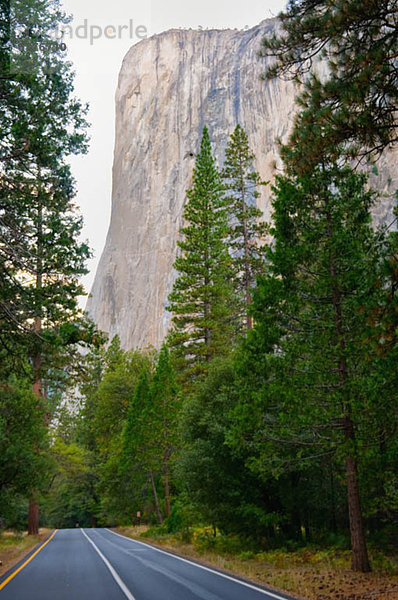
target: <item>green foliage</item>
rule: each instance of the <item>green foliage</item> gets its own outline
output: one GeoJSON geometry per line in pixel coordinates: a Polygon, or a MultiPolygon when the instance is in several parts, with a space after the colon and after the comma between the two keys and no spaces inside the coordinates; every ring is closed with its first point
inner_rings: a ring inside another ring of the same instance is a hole
{"type": "Polygon", "coordinates": [[[153,442],[161,459],[166,508],[166,516],[170,517],[171,505],[171,496],[173,484],[172,467],[175,455],[180,447],[180,438],[178,430],[178,422],[181,406],[181,401],[174,371],[167,346],[163,344],[159,355],[151,389],[151,408],[147,423],[151,432],[153,442]]]}
{"type": "Polygon", "coordinates": [[[27,512],[22,517],[21,512],[26,506],[26,499],[31,491],[39,485],[42,489],[46,480],[46,472],[49,465],[46,453],[48,442],[44,421],[44,406],[32,393],[28,382],[24,381],[10,380],[10,382],[1,384],[0,389],[0,514],[3,521],[3,526],[14,526],[19,528],[26,524],[27,512]]]}
{"type": "Polygon", "coordinates": [[[123,427],[123,423],[127,416],[129,401],[133,394],[142,369],[151,370],[152,358],[150,354],[135,352],[125,352],[121,350],[119,339],[115,338],[107,351],[105,358],[105,372],[95,392],[95,410],[94,421],[92,422],[98,442],[99,451],[107,454],[108,447],[115,435],[121,434],[123,427]]]}
{"type": "MultiPolygon", "coordinates": [[[[37,407],[37,418],[48,425],[64,390],[75,383],[81,371],[78,356],[83,346],[89,346],[97,335],[94,326],[83,318],[77,300],[84,292],[79,280],[86,271],[85,263],[90,254],[87,243],[81,240],[82,219],[74,202],[75,186],[69,164],[69,155],[87,152],[86,109],[73,95],[73,71],[60,46],[52,38],[53,32],[69,22],[56,0],[16,0],[12,2],[0,0],[0,332],[0,346],[9,356],[0,356],[0,362],[4,365],[2,385],[10,373],[30,381],[37,396],[41,399],[37,407]]],[[[19,467],[23,478],[26,469],[30,469],[30,481],[26,481],[22,495],[32,492],[32,500],[41,484],[39,467],[35,463],[43,456],[40,447],[33,438],[28,464],[22,462],[19,467]]],[[[29,529],[32,534],[37,529],[38,523],[32,518],[29,529]]],[[[32,427],[37,426],[37,419],[32,416],[32,427]]],[[[14,409],[18,415],[18,401],[14,409]]],[[[21,447],[25,448],[22,435],[21,447]]]]}
{"type": "Polygon", "coordinates": [[[25,493],[20,493],[11,488],[1,490],[0,507],[1,516],[0,519],[0,529],[10,529],[20,533],[26,530],[29,501],[25,493]]]}
{"type": "Polygon", "coordinates": [[[137,383],[133,397],[129,405],[126,424],[123,431],[123,459],[127,462],[133,463],[140,473],[144,474],[152,470],[160,468],[160,458],[158,454],[156,446],[152,437],[152,408],[150,384],[147,371],[143,370],[137,383]]]}
{"type": "Polygon", "coordinates": [[[95,502],[94,497],[93,478],[87,453],[74,442],[66,443],[61,438],[56,438],[51,449],[51,455],[56,466],[54,470],[44,506],[47,525],[58,528],[71,528],[78,524],[83,527],[92,527],[95,502]]]}
{"type": "Polygon", "coordinates": [[[204,520],[227,532],[238,532],[244,535],[259,537],[267,531],[266,508],[263,497],[264,491],[260,482],[245,467],[243,458],[235,456],[225,442],[228,431],[232,424],[230,413],[237,401],[237,388],[235,382],[233,363],[230,359],[218,360],[213,361],[205,380],[195,386],[195,390],[184,405],[181,420],[181,427],[184,433],[184,449],[178,462],[178,473],[182,488],[204,520]]]}
{"type": "Polygon", "coordinates": [[[200,515],[195,507],[186,495],[187,494],[182,493],[179,498],[173,504],[170,516],[169,516],[165,522],[167,528],[167,532],[173,534],[178,534],[184,542],[190,542],[192,539],[192,528],[200,519],[200,515]]]}
{"type": "Polygon", "coordinates": [[[163,447],[164,455],[170,459],[171,454],[178,445],[177,424],[177,420],[180,408],[179,386],[177,385],[174,371],[167,346],[163,344],[159,354],[151,388],[151,428],[154,436],[159,447],[163,447]]]}
{"type": "MultiPolygon", "coordinates": [[[[265,184],[258,173],[254,171],[253,163],[255,157],[249,146],[248,136],[241,126],[237,125],[227,145],[225,161],[222,175],[226,199],[228,203],[227,210],[230,226],[228,241],[229,251],[233,259],[235,274],[234,280],[236,292],[236,301],[241,305],[241,327],[246,326],[249,330],[252,326],[252,317],[247,313],[252,297],[252,290],[258,277],[264,270],[264,256],[265,246],[261,246],[267,233],[267,225],[261,220],[263,215],[256,203],[259,196],[258,187],[265,184]]],[[[234,311],[239,312],[235,303],[234,311]]]]}
{"type": "Polygon", "coordinates": [[[11,3],[2,1],[0,5],[0,24],[2,77],[0,83],[0,151],[1,161],[0,210],[2,215],[0,263],[2,297],[0,305],[1,317],[4,322],[2,337],[6,345],[10,335],[17,334],[31,356],[46,349],[46,339],[30,334],[32,319],[40,318],[46,331],[56,328],[67,319],[73,319],[78,313],[77,298],[83,291],[77,279],[85,272],[85,262],[89,255],[88,245],[79,240],[82,224],[73,201],[75,190],[67,159],[69,155],[86,151],[85,116],[86,108],[73,97],[73,75],[69,64],[50,40],[50,32],[67,21],[54,0],[47,3],[31,0],[27,3],[17,0],[11,3]],[[42,52],[32,31],[41,31],[41,45],[50,44],[48,52],[42,52]]]}
{"type": "Polygon", "coordinates": [[[156,540],[167,539],[169,533],[168,526],[166,522],[162,523],[164,524],[158,525],[152,525],[145,531],[139,537],[155,539],[156,540]]]}
{"type": "Polygon", "coordinates": [[[181,230],[183,239],[177,243],[182,254],[176,258],[174,266],[178,274],[172,293],[169,298],[169,309],[173,315],[173,324],[174,328],[169,337],[178,371],[188,383],[207,371],[208,364],[215,355],[227,354],[234,331],[231,314],[233,272],[230,255],[225,241],[228,234],[226,202],[222,194],[222,182],[211,151],[211,145],[208,131],[205,127],[193,174],[193,186],[187,193],[188,200],[184,212],[184,219],[187,224],[181,230]]]}
{"type": "Polygon", "coordinates": [[[264,40],[263,55],[277,58],[275,62],[268,70],[267,77],[290,76],[299,81],[305,81],[304,91],[297,97],[301,111],[298,117],[288,146],[284,151],[289,165],[299,173],[308,172],[327,157],[336,162],[342,156],[365,156],[369,153],[379,155],[388,145],[397,141],[396,117],[398,94],[398,71],[396,61],[396,50],[398,41],[397,24],[398,10],[395,0],[384,0],[362,3],[355,0],[300,0],[289,2],[287,9],[282,15],[282,31],[264,40]],[[321,57],[328,66],[326,77],[316,74],[318,61],[321,57]]]}
{"type": "MultiPolygon", "coordinates": [[[[279,177],[274,192],[274,248],[269,251],[269,276],[260,281],[254,303],[256,328],[243,350],[243,374],[248,369],[247,379],[250,385],[254,375],[244,349],[255,361],[257,353],[263,352],[261,377],[250,394],[242,395],[236,411],[236,424],[229,437],[231,445],[251,452],[248,462],[253,469],[265,477],[294,471],[305,472],[312,460],[320,465],[330,458],[341,477],[345,465],[349,502],[358,484],[352,475],[359,466],[369,474],[368,457],[372,447],[384,443],[388,448],[394,437],[394,383],[397,373],[388,371],[388,361],[380,361],[376,343],[371,342],[370,332],[379,308],[380,290],[389,287],[383,266],[389,257],[387,240],[383,229],[376,231],[371,226],[370,210],[374,202],[374,195],[365,189],[366,178],[347,169],[320,169],[300,178],[279,177]]],[[[394,359],[396,348],[390,347],[389,360],[394,359]]],[[[359,569],[368,568],[365,557],[359,569]]]]}
{"type": "MultiPolygon", "coordinates": [[[[383,248],[383,231],[373,232],[370,223],[370,208],[373,202],[372,193],[364,191],[364,177],[347,171],[321,171],[301,179],[278,178],[274,201],[275,247],[269,252],[270,276],[260,282],[255,301],[255,317],[258,325],[244,348],[251,352],[254,347],[265,353],[262,387],[253,405],[249,398],[240,406],[246,413],[260,406],[261,425],[256,442],[264,453],[269,448],[267,461],[261,460],[262,468],[279,470],[289,464],[289,446],[302,443],[302,449],[294,452],[293,461],[304,460],[318,448],[321,453],[336,453],[342,441],[334,432],[344,415],[344,408],[349,402],[351,416],[361,422],[361,430],[373,439],[378,439],[379,429],[373,430],[363,420],[364,407],[369,417],[374,413],[379,392],[377,372],[369,372],[369,361],[378,359],[367,339],[369,318],[378,304],[383,248]],[[345,347],[340,346],[336,323],[335,304],[337,291],[340,295],[341,326],[344,332],[345,347]],[[349,381],[341,388],[338,367],[343,358],[347,363],[349,381]],[[281,454],[275,454],[275,443],[280,440],[281,454]],[[318,423],[319,434],[312,429],[314,419],[318,423]],[[269,434],[273,441],[266,443],[269,434]]],[[[391,396],[384,395],[385,410],[391,411],[391,396]]],[[[241,422],[252,423],[253,419],[242,414],[241,422]]]]}
{"type": "Polygon", "coordinates": [[[137,481],[132,478],[130,471],[121,468],[123,453],[123,434],[130,409],[131,402],[135,395],[138,381],[143,370],[151,374],[153,367],[153,352],[124,351],[120,346],[120,340],[116,335],[106,351],[94,350],[88,358],[91,374],[83,384],[81,390],[86,398],[80,414],[80,419],[77,426],[77,441],[88,451],[90,469],[94,477],[94,487],[97,501],[92,513],[102,523],[111,524],[116,522],[130,524],[134,507],[141,508],[146,491],[146,477],[139,474],[142,489],[134,490],[137,481]]]}
{"type": "Polygon", "coordinates": [[[163,345],[159,355],[152,383],[150,383],[147,371],[143,371],[137,384],[134,395],[130,403],[126,422],[123,433],[122,465],[125,471],[129,470],[130,475],[134,480],[135,486],[141,489],[146,486],[148,479],[151,483],[159,521],[162,520],[156,483],[162,476],[163,482],[166,517],[170,515],[171,505],[170,497],[172,481],[170,463],[178,446],[177,419],[179,407],[178,389],[176,382],[167,347],[163,345]]]}

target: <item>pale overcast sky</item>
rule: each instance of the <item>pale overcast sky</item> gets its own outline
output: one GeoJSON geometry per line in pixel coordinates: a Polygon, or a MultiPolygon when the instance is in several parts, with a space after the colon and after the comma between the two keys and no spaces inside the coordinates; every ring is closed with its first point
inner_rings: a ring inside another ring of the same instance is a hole
{"type": "Polygon", "coordinates": [[[77,201],[81,208],[85,222],[84,237],[89,239],[95,257],[89,262],[90,274],[83,279],[86,290],[90,291],[98,262],[104,245],[110,218],[113,151],[114,147],[114,99],[118,75],[123,58],[131,46],[139,41],[137,34],[143,36],[145,27],[149,35],[175,27],[241,28],[254,26],[264,19],[277,15],[285,7],[285,0],[116,0],[106,2],[99,0],[62,0],[66,13],[73,15],[72,36],[65,38],[69,58],[73,61],[76,74],[76,94],[81,100],[90,104],[89,114],[91,143],[88,156],[72,158],[73,173],[77,181],[78,191],[77,201]],[[90,40],[90,31],[93,39],[99,37],[102,30],[102,37],[90,40]],[[107,32],[108,38],[103,34],[107,32]]]}

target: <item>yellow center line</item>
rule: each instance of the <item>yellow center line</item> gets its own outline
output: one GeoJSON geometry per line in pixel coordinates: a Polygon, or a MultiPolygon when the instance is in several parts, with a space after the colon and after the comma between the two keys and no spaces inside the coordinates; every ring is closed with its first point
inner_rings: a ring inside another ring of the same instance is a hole
{"type": "Polygon", "coordinates": [[[26,565],[49,543],[53,538],[58,530],[56,529],[52,534],[26,561],[17,569],[4,581],[0,584],[0,590],[4,588],[26,565]]]}

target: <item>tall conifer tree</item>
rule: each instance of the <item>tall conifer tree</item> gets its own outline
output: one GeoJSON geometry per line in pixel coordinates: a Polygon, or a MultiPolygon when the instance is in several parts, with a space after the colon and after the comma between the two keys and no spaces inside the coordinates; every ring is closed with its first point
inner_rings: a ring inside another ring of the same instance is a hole
{"type": "Polygon", "coordinates": [[[152,402],[151,411],[152,415],[151,422],[146,425],[151,429],[155,445],[161,454],[164,485],[165,507],[166,518],[170,516],[171,508],[171,492],[170,479],[171,475],[170,462],[173,455],[177,449],[178,443],[177,421],[179,416],[179,404],[178,387],[176,383],[174,371],[170,359],[169,352],[165,343],[161,348],[151,390],[152,402]]]}
{"type": "Polygon", "coordinates": [[[152,419],[153,411],[151,390],[148,372],[144,369],[137,384],[134,395],[129,405],[127,420],[123,432],[123,451],[122,462],[126,467],[130,467],[131,471],[136,474],[137,481],[142,479],[142,475],[148,478],[152,489],[156,513],[159,524],[163,523],[163,515],[161,509],[156,482],[157,476],[161,468],[161,454],[158,447],[154,442],[154,435],[152,419]]]}
{"type": "MultiPolygon", "coordinates": [[[[33,392],[42,399],[42,380],[48,364],[63,344],[79,343],[78,328],[60,331],[67,321],[74,322],[79,318],[78,296],[84,292],[77,279],[85,272],[85,261],[90,254],[87,245],[79,241],[82,221],[73,202],[75,191],[67,156],[86,151],[85,120],[86,109],[73,96],[73,75],[60,47],[53,39],[53,31],[68,22],[55,0],[47,2],[14,0],[0,3],[0,36],[3,43],[0,52],[1,75],[0,82],[0,218],[0,275],[2,286],[0,294],[0,317],[4,325],[0,331],[0,339],[7,348],[9,336],[13,336],[15,352],[27,354],[31,360],[33,392]]],[[[29,533],[38,533],[38,507],[35,499],[30,506],[29,533]]],[[[43,401],[43,412],[49,412],[43,401]]]]}
{"type": "MultiPolygon", "coordinates": [[[[368,572],[369,568],[360,498],[360,465],[364,463],[365,447],[385,443],[394,436],[394,384],[396,372],[390,373],[386,362],[383,369],[379,356],[380,350],[372,341],[378,329],[379,304],[389,284],[384,268],[388,250],[383,231],[374,232],[371,225],[370,209],[374,202],[374,194],[365,189],[365,178],[346,169],[322,169],[302,178],[279,178],[275,189],[274,222],[275,247],[269,251],[270,276],[261,280],[254,300],[256,325],[248,341],[242,362],[246,361],[247,381],[251,379],[259,361],[261,365],[261,386],[252,395],[245,393],[238,412],[235,440],[249,440],[250,452],[257,448],[258,454],[252,461],[263,472],[280,472],[322,457],[331,457],[345,473],[354,570],[368,572]]],[[[395,356],[395,346],[387,349],[395,356]]],[[[379,331],[380,339],[385,335],[379,331]]]]}
{"type": "Polygon", "coordinates": [[[174,266],[178,274],[173,290],[169,298],[169,309],[173,314],[173,322],[174,328],[170,335],[170,342],[179,370],[183,373],[186,381],[206,371],[209,363],[213,357],[227,352],[230,345],[234,330],[231,315],[232,282],[233,274],[231,260],[226,242],[228,227],[226,201],[222,194],[223,188],[220,175],[213,157],[208,129],[205,127],[193,174],[193,186],[187,193],[188,200],[184,212],[185,225],[181,230],[183,239],[177,243],[182,253],[176,260],[174,266]]]}
{"type": "Polygon", "coordinates": [[[248,311],[252,298],[252,290],[258,276],[264,269],[264,246],[261,246],[261,241],[265,237],[267,228],[264,222],[260,222],[263,213],[257,206],[256,202],[259,196],[258,187],[264,184],[259,175],[254,169],[253,163],[256,158],[250,148],[248,138],[243,128],[238,124],[230,138],[226,151],[226,156],[222,175],[225,188],[225,193],[228,204],[227,210],[229,219],[230,227],[228,242],[234,262],[235,272],[235,286],[242,313],[240,317],[247,329],[251,329],[254,321],[248,311]]]}

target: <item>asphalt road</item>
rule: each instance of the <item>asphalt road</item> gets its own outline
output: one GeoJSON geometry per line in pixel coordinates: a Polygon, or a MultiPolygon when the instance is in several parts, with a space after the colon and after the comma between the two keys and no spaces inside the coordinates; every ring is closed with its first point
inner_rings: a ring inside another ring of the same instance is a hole
{"type": "Polygon", "coordinates": [[[222,573],[122,536],[106,529],[71,529],[57,531],[52,539],[24,566],[26,559],[0,579],[0,600],[190,600],[283,600],[287,597],[239,580],[222,573]]]}

